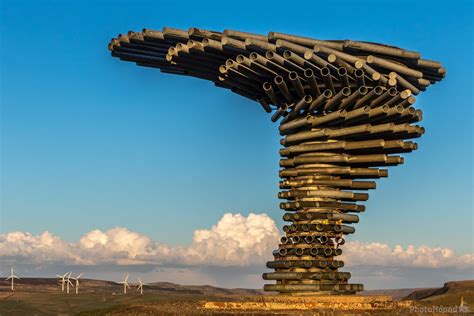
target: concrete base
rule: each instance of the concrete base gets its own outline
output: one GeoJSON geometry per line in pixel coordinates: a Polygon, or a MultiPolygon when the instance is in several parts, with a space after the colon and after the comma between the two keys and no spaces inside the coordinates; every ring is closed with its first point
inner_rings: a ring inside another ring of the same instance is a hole
{"type": "Polygon", "coordinates": [[[308,296],[270,295],[246,297],[242,301],[216,302],[203,302],[203,309],[213,310],[246,311],[297,310],[332,310],[341,311],[345,310],[360,311],[381,310],[404,309],[414,305],[414,301],[393,301],[392,297],[388,296],[369,296],[347,295],[330,295],[308,296]]]}

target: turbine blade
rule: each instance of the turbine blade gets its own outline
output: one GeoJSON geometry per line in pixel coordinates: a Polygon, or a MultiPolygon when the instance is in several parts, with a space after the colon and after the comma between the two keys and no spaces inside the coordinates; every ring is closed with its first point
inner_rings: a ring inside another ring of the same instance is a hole
{"type": "Polygon", "coordinates": [[[83,274],[84,273],[80,273],[76,278],[77,279],[81,278],[83,274]]]}

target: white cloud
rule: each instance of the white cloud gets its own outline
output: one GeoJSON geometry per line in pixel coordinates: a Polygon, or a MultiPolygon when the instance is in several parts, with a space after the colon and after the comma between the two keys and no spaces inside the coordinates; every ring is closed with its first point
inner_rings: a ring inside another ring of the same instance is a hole
{"type": "MultiPolygon", "coordinates": [[[[211,229],[196,230],[191,244],[184,247],[172,247],[152,240],[147,236],[121,227],[117,227],[106,231],[94,230],[82,236],[77,243],[69,243],[47,231],[37,236],[22,232],[13,232],[0,235],[0,262],[15,264],[50,264],[81,265],[147,265],[160,264],[186,266],[263,266],[265,261],[271,258],[272,251],[278,243],[279,233],[273,220],[265,214],[251,214],[246,217],[239,214],[226,213],[211,229]]],[[[348,267],[362,265],[389,267],[419,267],[468,269],[474,267],[474,254],[457,255],[452,249],[423,246],[416,248],[410,244],[406,249],[399,245],[392,247],[382,243],[363,243],[355,241],[346,243],[343,247],[343,257],[348,267]]]]}
{"type": "Polygon", "coordinates": [[[346,260],[348,266],[362,265],[381,266],[402,267],[406,266],[413,267],[440,268],[472,268],[474,265],[474,254],[457,255],[454,251],[448,248],[422,246],[416,247],[409,245],[404,249],[400,244],[392,248],[386,244],[374,242],[372,243],[363,243],[356,241],[346,243],[343,249],[344,253],[343,260],[346,260]]]}
{"type": "Polygon", "coordinates": [[[152,241],[148,236],[121,227],[117,227],[106,231],[94,230],[82,236],[78,243],[69,243],[48,232],[35,236],[29,233],[15,232],[0,234],[0,261],[17,264],[26,263],[44,264],[51,263],[61,263],[75,265],[93,265],[108,264],[125,265],[164,264],[227,266],[246,266],[254,264],[263,264],[266,259],[270,259],[272,249],[278,243],[279,233],[273,220],[265,214],[250,214],[246,217],[239,214],[226,213],[210,230],[195,230],[191,245],[184,247],[171,247],[161,243],[152,241]]]}

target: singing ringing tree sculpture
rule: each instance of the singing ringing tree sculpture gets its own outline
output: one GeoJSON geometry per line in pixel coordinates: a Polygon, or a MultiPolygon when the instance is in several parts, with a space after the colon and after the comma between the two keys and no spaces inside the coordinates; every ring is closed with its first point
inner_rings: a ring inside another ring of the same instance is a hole
{"type": "Polygon", "coordinates": [[[358,214],[366,208],[357,202],[368,200],[367,190],[376,188],[375,179],[389,176],[386,167],[402,164],[405,159],[399,155],[417,149],[417,144],[409,139],[418,138],[425,132],[417,123],[422,120],[422,111],[414,108],[415,96],[444,77],[446,72],[439,62],[422,59],[419,53],[396,47],[367,42],[322,40],[271,32],[267,36],[230,30],[220,32],[191,28],[187,31],[169,28],[158,31],[145,29],[141,32],[130,32],[112,39],[109,45],[112,56],[147,67],[157,68],[164,73],[192,76],[211,81],[216,85],[258,102],[266,112],[271,113],[271,121],[280,123],[279,130],[281,135],[280,186],[279,198],[287,200],[280,204],[285,213],[282,218],[289,223],[283,227],[285,234],[274,254],[274,260],[266,263],[274,272],[262,274],[265,280],[275,280],[276,284],[266,284],[264,290],[295,294],[349,294],[363,290],[362,284],[349,284],[350,273],[339,271],[345,264],[336,258],[341,255],[345,235],[355,233],[352,224],[359,221],[358,214]]]}

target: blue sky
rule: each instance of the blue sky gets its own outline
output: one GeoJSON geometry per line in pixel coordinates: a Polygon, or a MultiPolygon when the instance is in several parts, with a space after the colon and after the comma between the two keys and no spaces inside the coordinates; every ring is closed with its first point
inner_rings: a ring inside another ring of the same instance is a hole
{"type": "Polygon", "coordinates": [[[472,89],[473,85],[472,6],[470,2],[452,1],[387,2],[381,1],[322,3],[312,5],[283,2],[233,2],[133,1],[2,1],[1,16],[1,187],[0,232],[23,231],[38,234],[47,230],[71,242],[95,228],[105,230],[120,225],[171,245],[188,244],[195,229],[212,227],[226,212],[243,213],[268,213],[281,228],[282,211],[278,207],[278,160],[279,138],[277,127],[259,105],[198,79],[167,75],[112,58],[107,49],[108,41],[119,33],[143,28],[160,29],[164,26],[183,28],[196,27],[219,30],[227,28],[262,33],[277,31],[325,39],[350,39],[380,42],[421,52],[424,58],[441,61],[447,69],[447,77],[417,98],[416,107],[423,109],[426,133],[419,141],[419,150],[407,156],[404,165],[390,170],[388,179],[378,180],[378,189],[370,193],[370,199],[352,240],[417,246],[448,247],[460,253],[473,253],[472,89]]]}

